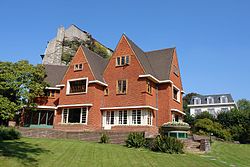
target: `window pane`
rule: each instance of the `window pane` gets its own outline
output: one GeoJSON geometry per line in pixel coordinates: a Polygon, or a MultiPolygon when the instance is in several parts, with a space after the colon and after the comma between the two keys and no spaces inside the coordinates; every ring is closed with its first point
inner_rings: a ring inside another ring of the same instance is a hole
{"type": "Polygon", "coordinates": [[[126,64],[129,64],[129,56],[126,56],[126,64]]]}
{"type": "Polygon", "coordinates": [[[125,63],[125,57],[123,55],[121,58],[121,65],[124,65],[125,63]]]}
{"type": "Polygon", "coordinates": [[[125,111],[127,110],[123,111],[123,124],[127,124],[127,111],[125,111]]]}
{"type": "Polygon", "coordinates": [[[132,113],[132,123],[135,124],[136,124],[136,110],[133,110],[132,113]]]}
{"type": "Polygon", "coordinates": [[[116,61],[117,59],[117,65],[121,65],[120,62],[120,57],[117,57],[116,61]]]}
{"type": "Polygon", "coordinates": [[[141,110],[137,110],[137,124],[141,124],[141,110]]]}
{"type": "Polygon", "coordinates": [[[110,123],[111,124],[113,125],[114,123],[114,111],[111,111],[110,120],[111,118],[110,123]]]}
{"type": "Polygon", "coordinates": [[[106,124],[110,124],[110,111],[106,111],[106,124]]]}
{"type": "Polygon", "coordinates": [[[78,108],[74,109],[69,109],[68,123],[80,123],[81,109],[82,108],[78,108]]]}
{"type": "Polygon", "coordinates": [[[67,109],[63,109],[63,123],[67,123],[67,109]]]}
{"type": "Polygon", "coordinates": [[[119,111],[119,124],[122,124],[122,118],[123,116],[122,111],[119,111]]]}
{"type": "Polygon", "coordinates": [[[87,113],[86,108],[82,108],[82,123],[86,123],[87,117],[87,113]]]}
{"type": "Polygon", "coordinates": [[[126,93],[126,80],[123,80],[122,93],[126,93]]]}

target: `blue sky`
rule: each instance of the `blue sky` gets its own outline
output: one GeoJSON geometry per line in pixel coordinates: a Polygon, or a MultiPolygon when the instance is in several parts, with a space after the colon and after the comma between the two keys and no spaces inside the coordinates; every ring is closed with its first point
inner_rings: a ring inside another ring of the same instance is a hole
{"type": "Polygon", "coordinates": [[[10,61],[14,62],[23,59],[29,60],[33,64],[41,63],[40,54],[44,53],[47,42],[56,35],[57,28],[61,25],[67,27],[72,23],[89,32],[98,40],[110,48],[115,48],[123,32],[146,51],[176,46],[182,77],[183,85],[186,93],[195,92],[202,94],[231,93],[236,100],[243,98],[250,99],[250,1],[246,0],[209,0],[205,1],[197,0],[174,0],[151,1],[133,0],[124,1],[110,0],[105,1],[77,0],[64,1],[54,0],[46,0],[40,1],[28,0],[22,1],[16,0],[0,1],[0,61],[10,61]]]}

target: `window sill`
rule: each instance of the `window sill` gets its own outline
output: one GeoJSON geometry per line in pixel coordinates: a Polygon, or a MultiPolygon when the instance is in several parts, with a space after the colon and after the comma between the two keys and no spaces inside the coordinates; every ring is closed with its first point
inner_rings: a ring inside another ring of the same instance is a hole
{"type": "Polygon", "coordinates": [[[153,94],[146,91],[144,92],[142,92],[151,96],[153,96],[153,94]]]}
{"type": "Polygon", "coordinates": [[[59,123],[62,125],[87,125],[87,123],[59,123]]]}
{"type": "Polygon", "coordinates": [[[71,93],[65,94],[68,96],[72,95],[76,95],[87,94],[87,92],[81,92],[77,93],[71,93]]]}
{"type": "Polygon", "coordinates": [[[173,98],[174,101],[180,104],[180,101],[177,100],[173,98]]]}
{"type": "Polygon", "coordinates": [[[116,93],[116,95],[126,95],[128,93],[116,93]]]}

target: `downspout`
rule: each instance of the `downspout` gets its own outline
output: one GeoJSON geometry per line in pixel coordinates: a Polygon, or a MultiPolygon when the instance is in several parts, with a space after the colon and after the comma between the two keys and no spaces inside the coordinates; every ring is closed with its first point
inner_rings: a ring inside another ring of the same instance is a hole
{"type": "MultiPolygon", "coordinates": [[[[156,108],[158,109],[158,85],[156,85],[156,108]]],[[[156,127],[158,127],[158,111],[157,109],[156,112],[156,127]]]]}

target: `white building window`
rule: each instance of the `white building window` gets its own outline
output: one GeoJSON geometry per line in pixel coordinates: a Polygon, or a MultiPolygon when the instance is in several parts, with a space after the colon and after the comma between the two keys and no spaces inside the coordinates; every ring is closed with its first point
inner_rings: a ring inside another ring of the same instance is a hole
{"type": "Polygon", "coordinates": [[[220,102],[223,103],[228,103],[228,98],[225,96],[221,96],[220,98],[220,102]]]}
{"type": "Polygon", "coordinates": [[[79,78],[77,79],[72,79],[67,81],[67,85],[66,94],[74,94],[87,93],[88,79],[89,78],[79,78]]]}
{"type": "Polygon", "coordinates": [[[229,110],[229,109],[225,107],[226,108],[221,108],[221,112],[228,112],[229,110]]]}
{"type": "Polygon", "coordinates": [[[201,109],[195,109],[195,115],[199,114],[203,111],[201,109]]]}
{"type": "Polygon", "coordinates": [[[214,104],[214,98],[212,97],[207,97],[207,104],[214,104]]]}
{"type": "Polygon", "coordinates": [[[68,109],[63,109],[62,116],[62,123],[76,123],[87,124],[87,120],[88,108],[72,108],[68,109]]]}
{"type": "Polygon", "coordinates": [[[215,115],[216,115],[215,110],[214,108],[208,108],[207,110],[210,114],[215,115]]]}
{"type": "Polygon", "coordinates": [[[201,104],[201,98],[195,97],[194,100],[194,104],[198,105],[201,104]]]}

